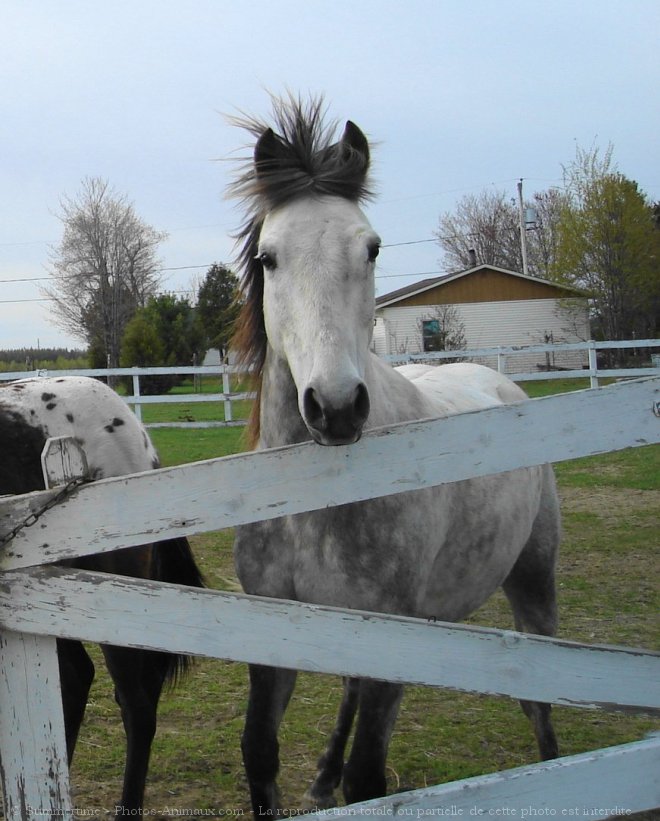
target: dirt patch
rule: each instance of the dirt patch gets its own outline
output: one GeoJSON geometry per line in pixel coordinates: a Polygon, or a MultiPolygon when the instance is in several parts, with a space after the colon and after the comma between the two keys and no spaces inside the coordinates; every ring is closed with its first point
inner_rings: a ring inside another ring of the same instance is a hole
{"type": "Polygon", "coordinates": [[[594,488],[562,488],[559,493],[561,502],[562,513],[591,513],[607,519],[613,519],[620,520],[625,516],[638,511],[646,512],[655,510],[660,518],[660,490],[645,490],[604,487],[594,488]]]}

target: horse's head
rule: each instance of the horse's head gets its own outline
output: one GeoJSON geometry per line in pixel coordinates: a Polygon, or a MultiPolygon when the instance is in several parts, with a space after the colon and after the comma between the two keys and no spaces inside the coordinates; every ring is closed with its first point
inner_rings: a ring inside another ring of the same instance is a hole
{"type": "Polygon", "coordinates": [[[277,198],[276,191],[270,198],[253,251],[263,273],[263,317],[267,341],[274,354],[287,363],[297,390],[299,411],[312,437],[322,445],[351,444],[359,439],[371,406],[364,378],[374,319],[374,269],[380,241],[357,204],[359,197],[346,192],[363,192],[369,161],[368,143],[360,130],[349,121],[340,141],[318,148],[307,157],[313,168],[302,168],[294,147],[269,129],[261,134],[254,151],[254,172],[257,180],[264,178],[268,193],[275,191],[277,178],[290,179],[295,170],[300,187],[293,195],[277,198]]]}

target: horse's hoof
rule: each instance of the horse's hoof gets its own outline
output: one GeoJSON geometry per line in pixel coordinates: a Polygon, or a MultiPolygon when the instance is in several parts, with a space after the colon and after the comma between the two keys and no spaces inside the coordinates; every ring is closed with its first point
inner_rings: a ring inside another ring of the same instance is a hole
{"type": "Polygon", "coordinates": [[[301,802],[301,808],[303,812],[314,812],[333,808],[337,806],[337,802],[332,792],[323,795],[315,794],[310,789],[305,794],[301,802]]]}

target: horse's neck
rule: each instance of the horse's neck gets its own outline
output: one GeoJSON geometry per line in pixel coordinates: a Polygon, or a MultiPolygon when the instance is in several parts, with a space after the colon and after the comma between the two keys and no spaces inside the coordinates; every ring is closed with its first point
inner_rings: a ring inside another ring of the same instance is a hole
{"type": "Polygon", "coordinates": [[[262,374],[260,405],[260,426],[259,447],[264,448],[273,447],[305,441],[311,437],[299,413],[296,387],[287,364],[276,356],[269,347],[266,357],[262,374]]]}
{"type": "Polygon", "coordinates": [[[372,353],[367,360],[365,377],[371,401],[371,411],[367,427],[369,428],[392,424],[435,416],[441,412],[436,403],[409,380],[398,373],[388,364],[372,353]]]}

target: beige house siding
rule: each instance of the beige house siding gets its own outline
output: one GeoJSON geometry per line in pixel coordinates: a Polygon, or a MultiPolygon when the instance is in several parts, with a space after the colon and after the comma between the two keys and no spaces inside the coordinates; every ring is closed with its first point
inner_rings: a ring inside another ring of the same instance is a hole
{"type": "MultiPolygon", "coordinates": [[[[584,341],[590,337],[585,299],[568,300],[553,298],[539,298],[537,290],[535,298],[459,303],[452,303],[463,325],[467,348],[543,344],[548,338],[555,343],[584,341]]],[[[419,305],[399,304],[377,310],[374,331],[374,351],[380,355],[422,352],[421,320],[434,317],[434,305],[428,303],[419,305]]],[[[539,365],[545,368],[546,360],[544,353],[509,357],[507,364],[508,372],[532,370],[539,365]]],[[[554,355],[553,366],[578,368],[586,364],[586,354],[582,352],[568,352],[554,355]]],[[[445,289],[432,289],[440,295],[445,296],[445,289]]],[[[492,365],[495,360],[484,363],[492,365]]]]}

